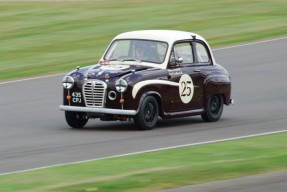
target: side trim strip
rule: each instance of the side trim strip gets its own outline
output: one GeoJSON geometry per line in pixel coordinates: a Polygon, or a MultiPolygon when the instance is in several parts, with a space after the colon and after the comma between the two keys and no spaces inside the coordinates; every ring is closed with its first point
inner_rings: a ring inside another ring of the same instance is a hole
{"type": "Polygon", "coordinates": [[[107,114],[124,115],[128,115],[133,116],[137,114],[137,111],[135,110],[124,110],[118,109],[100,108],[82,107],[71,106],[61,105],[59,106],[60,110],[65,111],[81,112],[96,113],[107,114]]]}
{"type": "Polygon", "coordinates": [[[136,84],[135,84],[133,88],[132,93],[133,98],[135,98],[139,90],[143,87],[149,85],[157,84],[162,85],[178,86],[179,86],[179,83],[169,81],[165,80],[148,80],[140,82],[136,84]]]}

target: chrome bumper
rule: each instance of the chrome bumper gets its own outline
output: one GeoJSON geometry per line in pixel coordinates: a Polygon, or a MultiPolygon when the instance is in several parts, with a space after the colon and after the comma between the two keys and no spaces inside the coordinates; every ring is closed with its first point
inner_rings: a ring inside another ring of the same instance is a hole
{"type": "Polygon", "coordinates": [[[60,110],[65,111],[82,112],[92,113],[105,114],[123,115],[126,115],[133,116],[137,114],[137,111],[135,110],[124,110],[118,109],[100,108],[85,107],[69,106],[65,105],[61,105],[59,106],[60,110]]]}

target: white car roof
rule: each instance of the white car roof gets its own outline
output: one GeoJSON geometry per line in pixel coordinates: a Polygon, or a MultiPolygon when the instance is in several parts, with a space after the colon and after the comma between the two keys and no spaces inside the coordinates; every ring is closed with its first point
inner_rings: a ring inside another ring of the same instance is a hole
{"type": "Polygon", "coordinates": [[[196,39],[202,40],[202,41],[206,42],[204,38],[199,35],[195,33],[182,31],[170,30],[138,30],[140,31],[136,31],[126,32],[118,35],[113,39],[147,39],[161,41],[167,42],[170,44],[176,41],[186,39],[192,39],[192,36],[196,36],[196,39]]]}
{"type": "MultiPolygon", "coordinates": [[[[211,50],[208,43],[207,42],[203,37],[195,33],[182,31],[172,30],[139,30],[137,31],[133,31],[122,33],[118,35],[113,39],[103,55],[101,59],[101,60],[105,60],[103,58],[106,53],[112,42],[118,39],[140,39],[151,40],[167,42],[170,45],[171,45],[176,41],[182,40],[193,39],[193,36],[196,36],[196,39],[203,41],[207,46],[210,51],[211,56],[213,63],[216,63],[211,50]]],[[[169,46],[168,52],[166,57],[163,63],[161,64],[146,63],[142,62],[142,65],[160,68],[165,69],[167,68],[169,56],[171,52],[171,46],[169,46]]],[[[112,61],[116,63],[119,61],[112,61]]],[[[130,62],[131,64],[134,62],[130,62]]]]}

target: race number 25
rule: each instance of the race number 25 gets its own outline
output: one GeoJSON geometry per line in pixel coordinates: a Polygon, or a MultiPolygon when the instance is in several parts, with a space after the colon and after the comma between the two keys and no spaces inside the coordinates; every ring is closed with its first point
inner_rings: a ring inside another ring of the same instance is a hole
{"type": "Polygon", "coordinates": [[[189,103],[191,100],[193,96],[194,90],[193,82],[190,76],[186,74],[183,74],[180,79],[179,84],[179,91],[180,97],[183,103],[189,103]]]}

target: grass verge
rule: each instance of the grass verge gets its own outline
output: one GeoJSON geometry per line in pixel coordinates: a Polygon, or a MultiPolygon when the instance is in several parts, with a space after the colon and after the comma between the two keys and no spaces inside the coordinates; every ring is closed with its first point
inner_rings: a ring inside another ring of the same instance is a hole
{"type": "Polygon", "coordinates": [[[106,192],[119,191],[156,191],[160,189],[169,188],[218,180],[234,178],[261,173],[287,169],[287,154],[286,150],[287,142],[287,133],[271,135],[231,141],[190,147],[185,147],[169,150],[115,158],[71,165],[67,165],[28,172],[0,176],[0,182],[1,190],[12,192],[16,191],[43,192],[47,191],[60,192],[104,191],[106,192]]]}
{"type": "Polygon", "coordinates": [[[22,1],[0,1],[0,80],[51,73],[74,69],[77,65],[84,66],[96,63],[112,38],[119,33],[132,30],[151,29],[169,29],[191,31],[198,33],[206,38],[212,46],[218,46],[278,36],[282,36],[287,34],[286,0],[267,0],[263,2],[256,0],[242,0],[232,1],[220,0],[216,1],[202,0],[155,0],[135,1],[131,0],[77,1],[34,1],[24,0],[22,1]]]}

